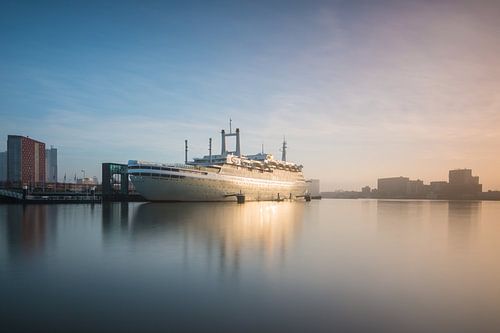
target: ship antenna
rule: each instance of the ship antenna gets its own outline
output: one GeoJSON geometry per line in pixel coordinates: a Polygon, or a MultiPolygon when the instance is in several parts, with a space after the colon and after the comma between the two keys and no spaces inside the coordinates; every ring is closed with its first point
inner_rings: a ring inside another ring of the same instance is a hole
{"type": "Polygon", "coordinates": [[[209,162],[212,163],[212,138],[209,138],[209,162]]]}
{"type": "Polygon", "coordinates": [[[262,148],[261,153],[264,154],[264,145],[262,142],[262,148]]]}
{"type": "Polygon", "coordinates": [[[185,164],[189,163],[188,162],[188,141],[186,138],[185,143],[185,164]]]}

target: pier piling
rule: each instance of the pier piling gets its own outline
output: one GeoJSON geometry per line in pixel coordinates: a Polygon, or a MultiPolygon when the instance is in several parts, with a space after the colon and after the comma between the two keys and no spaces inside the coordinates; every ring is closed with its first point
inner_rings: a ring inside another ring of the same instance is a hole
{"type": "Polygon", "coordinates": [[[238,205],[239,204],[244,204],[245,202],[245,196],[242,194],[237,194],[239,195],[236,195],[238,205]]]}

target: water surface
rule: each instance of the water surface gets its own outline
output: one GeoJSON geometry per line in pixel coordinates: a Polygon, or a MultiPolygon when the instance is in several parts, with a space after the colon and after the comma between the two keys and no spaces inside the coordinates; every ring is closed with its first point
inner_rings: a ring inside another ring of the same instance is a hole
{"type": "Polygon", "coordinates": [[[339,200],[323,200],[314,202],[247,203],[243,205],[228,203],[145,203],[90,205],[0,205],[0,306],[1,324],[8,332],[63,331],[232,331],[332,331],[336,330],[403,331],[449,331],[457,332],[500,331],[500,202],[482,202],[339,200]]]}

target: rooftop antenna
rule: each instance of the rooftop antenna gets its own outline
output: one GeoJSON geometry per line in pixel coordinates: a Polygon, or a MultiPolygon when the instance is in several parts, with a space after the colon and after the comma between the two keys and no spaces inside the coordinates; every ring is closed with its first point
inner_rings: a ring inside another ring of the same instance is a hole
{"type": "Polygon", "coordinates": [[[230,135],[232,132],[232,120],[230,117],[229,121],[230,131],[230,135]]]}
{"type": "Polygon", "coordinates": [[[286,162],[286,155],[287,143],[285,137],[283,139],[282,150],[281,148],[282,156],[282,161],[286,162]]]}
{"type": "Polygon", "coordinates": [[[261,153],[264,154],[264,144],[262,143],[261,153]]]}

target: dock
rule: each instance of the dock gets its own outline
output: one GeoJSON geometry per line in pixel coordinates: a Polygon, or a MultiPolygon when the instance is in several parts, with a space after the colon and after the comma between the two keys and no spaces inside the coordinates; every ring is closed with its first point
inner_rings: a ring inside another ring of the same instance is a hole
{"type": "Polygon", "coordinates": [[[89,193],[33,193],[29,194],[24,191],[19,191],[7,189],[0,189],[0,201],[6,202],[17,203],[87,203],[99,203],[103,200],[101,194],[89,193]]]}

